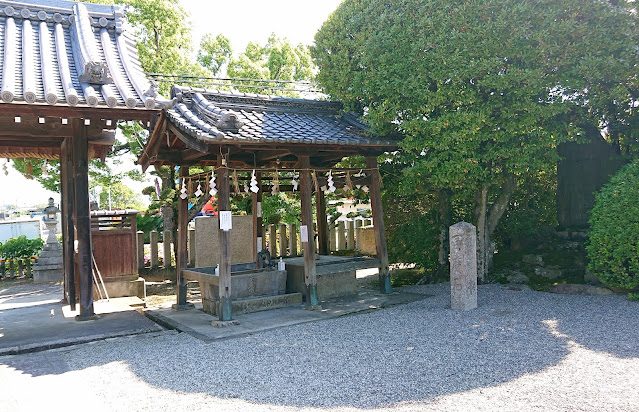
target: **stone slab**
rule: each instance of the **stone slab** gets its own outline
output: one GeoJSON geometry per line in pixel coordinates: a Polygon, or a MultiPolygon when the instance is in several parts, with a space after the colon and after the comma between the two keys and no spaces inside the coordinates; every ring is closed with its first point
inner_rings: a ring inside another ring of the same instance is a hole
{"type": "Polygon", "coordinates": [[[148,319],[142,314],[132,309],[129,305],[119,303],[114,298],[109,302],[95,302],[94,307],[98,316],[97,320],[77,322],[74,317],[79,313],[60,303],[51,303],[0,311],[0,329],[2,333],[0,340],[0,355],[4,355],[33,352],[121,336],[136,334],[163,331],[161,327],[148,319]]]}
{"type": "MultiPolygon", "coordinates": [[[[195,217],[195,267],[217,266],[219,257],[218,218],[210,216],[195,217]]],[[[253,262],[256,258],[253,254],[253,219],[251,215],[245,216],[232,216],[231,243],[231,263],[253,262]]]]}
{"type": "Polygon", "coordinates": [[[451,308],[454,310],[470,310],[477,307],[477,251],[476,240],[477,236],[475,226],[466,222],[460,222],[449,227],[450,249],[450,273],[451,295],[451,308]]]}
{"type": "Polygon", "coordinates": [[[367,312],[424,299],[430,295],[405,292],[394,292],[390,294],[382,294],[376,291],[368,289],[362,289],[355,295],[326,299],[321,302],[321,309],[315,310],[306,310],[304,305],[300,305],[240,315],[232,315],[240,324],[229,328],[218,328],[210,325],[217,318],[202,311],[200,302],[195,302],[195,309],[182,311],[174,311],[167,309],[147,310],[144,314],[165,327],[183,332],[206,342],[246,336],[263,331],[300,324],[367,312]]]}

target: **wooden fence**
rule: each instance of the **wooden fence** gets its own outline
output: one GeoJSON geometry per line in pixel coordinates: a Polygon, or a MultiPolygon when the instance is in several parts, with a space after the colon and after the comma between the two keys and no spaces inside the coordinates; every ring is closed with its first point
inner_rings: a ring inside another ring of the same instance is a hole
{"type": "MultiPolygon", "coordinates": [[[[369,227],[370,234],[372,234],[370,227],[372,223],[371,219],[338,220],[335,225],[329,225],[329,252],[336,252],[357,250],[364,254],[375,254],[374,242],[371,248],[369,237],[360,229],[369,227]]],[[[145,244],[145,234],[141,231],[137,231],[137,260],[139,269],[173,268],[175,264],[171,232],[167,231],[163,232],[163,242],[159,242],[159,234],[156,230],[149,233],[150,244],[145,244]]],[[[302,249],[299,240],[299,226],[294,224],[281,224],[277,225],[269,225],[264,228],[265,247],[269,250],[272,257],[289,257],[301,255],[302,249]]],[[[195,264],[195,248],[191,246],[195,244],[195,230],[190,228],[187,239],[188,259],[188,266],[192,268],[195,264]]],[[[320,247],[316,243],[316,250],[320,247]]]]}

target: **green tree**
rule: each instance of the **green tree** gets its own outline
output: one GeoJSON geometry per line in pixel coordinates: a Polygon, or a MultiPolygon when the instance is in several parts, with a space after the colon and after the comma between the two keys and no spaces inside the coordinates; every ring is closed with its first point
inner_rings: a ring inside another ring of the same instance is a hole
{"type": "Polygon", "coordinates": [[[518,182],[549,171],[557,160],[556,145],[564,141],[579,140],[584,124],[602,125],[618,134],[616,141],[626,142],[636,138],[626,125],[632,117],[637,92],[636,75],[637,62],[635,16],[625,1],[544,0],[535,2],[478,0],[474,1],[404,0],[375,2],[359,0],[345,0],[316,34],[311,54],[319,68],[318,82],[331,97],[342,100],[348,109],[362,113],[375,134],[388,135],[400,132],[403,136],[397,169],[404,181],[428,185],[429,191],[449,190],[455,197],[472,200],[457,214],[473,219],[478,231],[478,275],[483,279],[491,264],[493,252],[491,236],[508,206],[518,182]]]}
{"type": "MultiPolygon", "coordinates": [[[[230,77],[241,79],[251,79],[274,80],[272,84],[266,82],[266,87],[271,87],[276,92],[288,94],[287,88],[292,89],[293,85],[289,83],[278,83],[277,81],[291,82],[296,81],[310,81],[313,75],[313,65],[308,47],[301,44],[294,46],[285,38],[279,38],[273,32],[264,46],[254,42],[248,43],[244,52],[229,62],[227,72],[230,77]]],[[[265,86],[264,82],[246,82],[246,84],[257,86],[265,86]]],[[[254,88],[240,88],[240,91],[255,92],[254,88]]]]}
{"type": "Polygon", "coordinates": [[[197,61],[205,68],[211,71],[214,76],[218,76],[221,72],[224,65],[228,63],[232,55],[232,49],[229,38],[219,33],[215,38],[212,34],[208,33],[201,39],[200,46],[197,57],[197,61]]]}

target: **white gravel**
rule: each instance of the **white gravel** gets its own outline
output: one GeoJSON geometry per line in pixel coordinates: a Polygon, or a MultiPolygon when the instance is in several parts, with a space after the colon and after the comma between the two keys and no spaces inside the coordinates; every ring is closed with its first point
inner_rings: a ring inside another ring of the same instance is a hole
{"type": "Polygon", "coordinates": [[[409,290],[435,295],[422,301],[369,313],[278,329],[246,337],[206,344],[185,334],[171,332],[115,339],[48,352],[0,358],[1,410],[33,410],[38,407],[59,411],[67,404],[66,395],[75,392],[74,406],[87,402],[93,410],[117,411],[212,410],[224,411],[273,410],[386,410],[413,411],[436,410],[511,410],[624,411],[639,410],[639,304],[621,296],[579,296],[508,290],[499,285],[479,286],[479,309],[463,313],[449,310],[449,284],[410,287],[409,290]],[[39,372],[50,361],[53,371],[66,363],[69,371],[39,372]]]}

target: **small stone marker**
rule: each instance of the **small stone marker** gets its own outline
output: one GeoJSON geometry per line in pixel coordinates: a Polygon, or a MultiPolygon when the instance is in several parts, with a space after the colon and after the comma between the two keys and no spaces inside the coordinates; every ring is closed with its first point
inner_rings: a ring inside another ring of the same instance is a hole
{"type": "Polygon", "coordinates": [[[450,272],[451,294],[451,308],[454,310],[469,310],[477,307],[477,260],[476,237],[476,228],[471,224],[464,222],[459,222],[449,228],[450,246],[450,272]]]}

